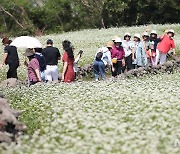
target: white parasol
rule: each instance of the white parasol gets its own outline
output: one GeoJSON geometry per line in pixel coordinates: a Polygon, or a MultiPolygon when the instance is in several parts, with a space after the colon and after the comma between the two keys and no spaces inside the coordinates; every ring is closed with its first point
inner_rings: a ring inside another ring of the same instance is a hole
{"type": "Polygon", "coordinates": [[[18,48],[42,48],[42,45],[39,40],[33,37],[27,36],[22,36],[18,37],[9,45],[14,46],[18,48]]]}

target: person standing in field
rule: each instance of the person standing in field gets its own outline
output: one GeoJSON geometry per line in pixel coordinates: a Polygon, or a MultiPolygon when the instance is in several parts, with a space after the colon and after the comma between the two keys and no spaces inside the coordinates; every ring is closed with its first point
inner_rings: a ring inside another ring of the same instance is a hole
{"type": "Polygon", "coordinates": [[[133,61],[133,68],[135,69],[137,65],[138,69],[140,67],[145,67],[147,64],[147,59],[145,49],[143,43],[141,42],[141,38],[140,34],[135,34],[134,37],[133,53],[132,57],[133,61]]]}
{"type": "MultiPolygon", "coordinates": [[[[83,52],[81,49],[78,53],[76,59],[75,57],[74,65],[75,79],[77,79],[78,71],[79,71],[78,66],[79,60],[81,59],[83,52]]],[[[74,48],[73,51],[74,53],[74,48]]]]}
{"type": "Polygon", "coordinates": [[[40,72],[42,81],[45,82],[45,75],[46,65],[46,61],[43,55],[42,54],[42,48],[34,48],[35,53],[35,57],[36,57],[39,63],[40,67],[40,72]]]}
{"type": "Polygon", "coordinates": [[[122,73],[122,67],[125,66],[125,54],[124,50],[122,46],[122,42],[121,38],[117,37],[115,41],[113,42],[115,43],[111,50],[111,56],[113,65],[114,71],[112,71],[112,76],[115,77],[116,77],[122,73]]]}
{"type": "Polygon", "coordinates": [[[111,66],[112,71],[114,71],[113,65],[112,64],[111,53],[110,51],[114,45],[114,43],[110,41],[111,42],[107,42],[107,46],[105,47],[99,48],[96,54],[95,59],[93,65],[94,73],[96,82],[97,81],[99,80],[99,75],[101,75],[103,81],[104,79],[105,81],[105,69],[107,65],[111,66]]]}
{"type": "Polygon", "coordinates": [[[157,66],[158,62],[161,64],[165,63],[166,62],[166,58],[167,54],[171,49],[173,50],[173,54],[176,54],[175,47],[175,43],[173,39],[174,35],[175,34],[173,29],[169,29],[171,30],[166,30],[164,36],[161,38],[161,42],[158,44],[156,52],[157,52],[156,63],[157,66]]]}
{"type": "Polygon", "coordinates": [[[67,40],[66,40],[62,42],[62,44],[64,52],[62,59],[63,63],[62,81],[68,83],[75,81],[74,63],[75,58],[74,57],[73,48],[71,42],[67,40]]]}
{"type": "Polygon", "coordinates": [[[151,52],[150,47],[149,36],[148,32],[144,32],[142,36],[142,43],[143,43],[146,54],[147,59],[149,66],[151,63],[151,52]]]}
{"type": "Polygon", "coordinates": [[[17,68],[18,68],[20,64],[19,63],[19,59],[17,51],[17,48],[14,46],[10,46],[10,43],[13,41],[9,40],[6,36],[5,38],[3,38],[2,42],[5,47],[4,50],[4,55],[2,61],[0,65],[0,69],[2,68],[4,64],[9,65],[9,69],[7,73],[7,79],[10,78],[14,78],[18,79],[17,72],[17,68]]]}
{"type": "Polygon", "coordinates": [[[46,61],[45,79],[48,81],[58,81],[58,60],[62,59],[61,58],[60,52],[59,52],[58,48],[53,47],[53,41],[50,39],[48,39],[47,42],[47,47],[42,50],[42,54],[44,57],[46,61]]]}
{"type": "Polygon", "coordinates": [[[29,64],[27,61],[23,62],[25,63],[23,64],[27,66],[28,74],[28,80],[30,85],[33,85],[37,83],[42,81],[41,79],[40,70],[40,66],[37,58],[35,58],[35,51],[34,53],[33,49],[27,49],[25,53],[24,52],[24,56],[27,56],[29,60],[29,64]]]}
{"type": "Polygon", "coordinates": [[[125,33],[123,42],[122,43],[123,49],[124,47],[125,55],[125,66],[123,68],[123,72],[124,72],[126,68],[128,72],[130,70],[132,69],[132,48],[133,42],[129,39],[131,39],[131,37],[130,33],[125,33]]]}
{"type": "Polygon", "coordinates": [[[157,54],[156,53],[156,49],[158,44],[161,40],[161,39],[157,37],[157,32],[154,30],[152,30],[150,34],[149,42],[150,44],[151,60],[151,63],[153,66],[157,64],[156,59],[157,54]]]}

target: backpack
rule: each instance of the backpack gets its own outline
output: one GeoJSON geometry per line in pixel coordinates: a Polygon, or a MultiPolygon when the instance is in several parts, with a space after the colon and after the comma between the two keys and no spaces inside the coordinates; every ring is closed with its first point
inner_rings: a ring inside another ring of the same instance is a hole
{"type": "Polygon", "coordinates": [[[38,60],[40,67],[40,72],[44,72],[42,71],[46,70],[46,61],[43,55],[41,54],[35,54],[35,58],[38,60]]]}
{"type": "Polygon", "coordinates": [[[100,61],[103,55],[103,51],[102,53],[101,51],[97,53],[96,58],[97,61],[100,61]]]}

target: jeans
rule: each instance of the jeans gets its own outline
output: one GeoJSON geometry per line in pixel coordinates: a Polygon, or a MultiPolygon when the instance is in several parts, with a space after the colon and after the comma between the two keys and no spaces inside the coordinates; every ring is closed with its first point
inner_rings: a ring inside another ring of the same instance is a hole
{"type": "Polygon", "coordinates": [[[7,79],[10,78],[14,78],[18,79],[17,74],[17,69],[19,65],[20,64],[9,64],[9,69],[7,73],[7,79]]]}
{"type": "Polygon", "coordinates": [[[40,71],[40,75],[43,82],[45,82],[46,81],[45,76],[45,71],[41,72],[40,71]]]}
{"type": "Polygon", "coordinates": [[[112,76],[115,77],[120,74],[122,73],[122,61],[117,61],[117,63],[113,64],[114,70],[114,72],[112,72],[112,76]]]}
{"type": "Polygon", "coordinates": [[[103,62],[103,61],[100,60],[100,61],[95,60],[93,65],[94,71],[95,79],[98,80],[99,74],[101,75],[102,79],[105,79],[105,66],[103,62]]]}

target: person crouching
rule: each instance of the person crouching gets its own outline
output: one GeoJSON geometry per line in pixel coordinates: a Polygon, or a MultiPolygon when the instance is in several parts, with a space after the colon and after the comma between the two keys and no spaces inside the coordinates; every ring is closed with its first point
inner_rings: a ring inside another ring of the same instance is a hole
{"type": "Polygon", "coordinates": [[[28,80],[30,85],[33,85],[39,82],[41,82],[40,70],[40,66],[38,61],[36,57],[35,59],[35,52],[31,49],[27,49],[25,53],[24,54],[25,57],[26,55],[29,60],[29,63],[25,60],[24,64],[27,66],[28,74],[28,80]]]}
{"type": "Polygon", "coordinates": [[[114,43],[110,41],[110,42],[107,43],[107,47],[103,47],[99,49],[98,50],[96,54],[96,56],[93,64],[95,79],[97,82],[99,79],[99,73],[101,76],[103,81],[105,78],[105,68],[108,64],[109,65],[111,66],[113,71],[114,71],[114,69],[112,63],[111,54],[110,50],[111,50],[114,44],[114,43]]]}

